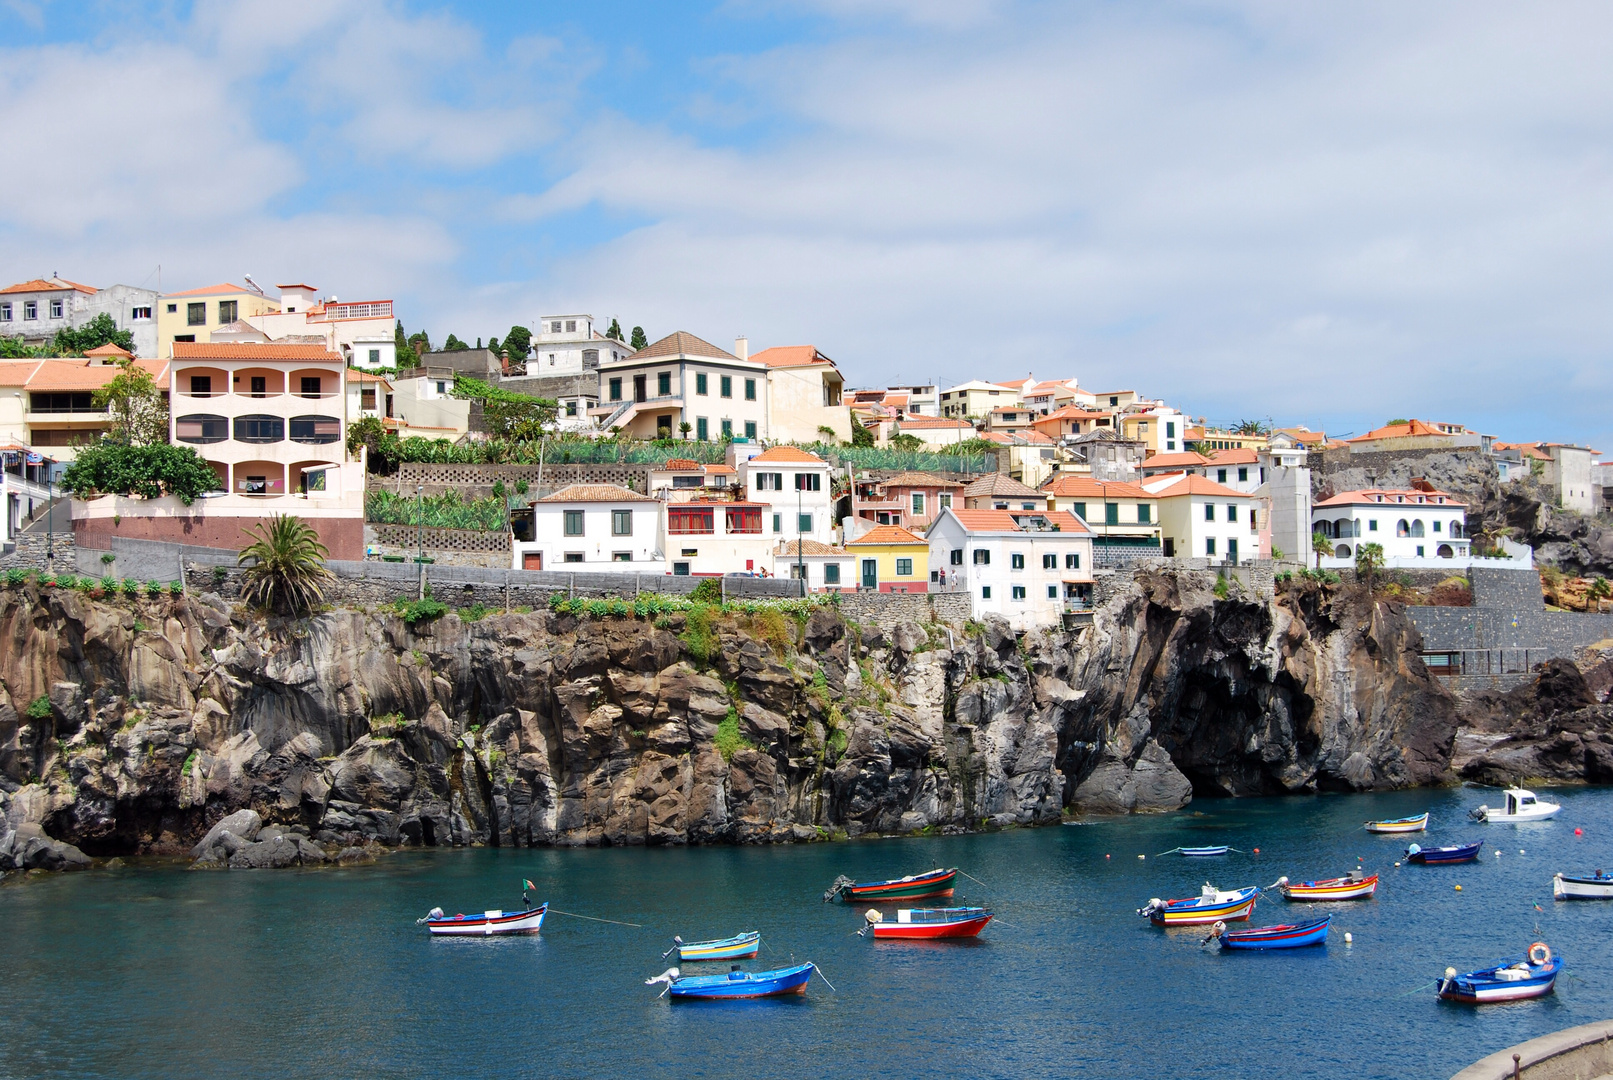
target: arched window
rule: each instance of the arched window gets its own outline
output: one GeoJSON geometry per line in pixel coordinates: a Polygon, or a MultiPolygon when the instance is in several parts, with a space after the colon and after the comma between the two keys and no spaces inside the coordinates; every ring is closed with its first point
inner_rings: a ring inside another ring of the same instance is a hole
{"type": "Polygon", "coordinates": [[[229,422],[226,417],[212,414],[188,414],[175,418],[175,438],[181,442],[200,444],[221,442],[229,439],[229,422]]]}
{"type": "Polygon", "coordinates": [[[237,417],[234,422],[234,437],[236,441],[248,443],[272,443],[285,440],[284,419],[277,416],[262,414],[254,414],[237,417]]]}
{"type": "Polygon", "coordinates": [[[1409,537],[1411,534],[1408,522],[1404,519],[1400,519],[1397,523],[1396,530],[1396,536],[1400,538],[1409,537]]]}
{"type": "Polygon", "coordinates": [[[1425,534],[1424,525],[1421,519],[1414,519],[1411,523],[1411,538],[1422,538],[1425,534]]]}
{"type": "Polygon", "coordinates": [[[1437,556],[1443,558],[1451,558],[1455,555],[1451,546],[1447,544],[1440,544],[1436,551],[1437,556]]]}
{"type": "Polygon", "coordinates": [[[1463,523],[1460,521],[1451,521],[1449,529],[1449,536],[1453,539],[1459,539],[1463,537],[1463,523]]]}
{"type": "Polygon", "coordinates": [[[1349,558],[1351,555],[1351,550],[1349,546],[1345,544],[1339,544],[1335,551],[1335,556],[1339,558],[1349,558]]]}
{"type": "Polygon", "coordinates": [[[341,424],[340,418],[315,415],[301,415],[290,418],[290,440],[297,443],[312,444],[331,443],[340,440],[341,424]]]}

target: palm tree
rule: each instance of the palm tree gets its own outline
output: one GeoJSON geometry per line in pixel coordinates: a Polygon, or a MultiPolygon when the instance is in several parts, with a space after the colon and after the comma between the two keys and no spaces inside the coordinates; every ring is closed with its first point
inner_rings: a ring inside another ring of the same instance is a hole
{"type": "Polygon", "coordinates": [[[249,603],[284,614],[304,614],[323,599],[321,583],[333,576],[323,564],[329,551],[319,540],[316,530],[298,518],[287,515],[275,515],[244,531],[255,540],[238,554],[238,565],[245,565],[246,584],[242,596],[249,603]]]}
{"type": "Polygon", "coordinates": [[[1313,535],[1312,541],[1313,551],[1317,558],[1317,568],[1320,572],[1321,557],[1333,554],[1333,547],[1330,538],[1318,529],[1313,535]]]}
{"type": "Polygon", "coordinates": [[[1369,591],[1374,587],[1376,574],[1384,567],[1384,551],[1382,545],[1377,543],[1365,543],[1358,546],[1356,556],[1356,570],[1358,581],[1364,579],[1369,591]]]}
{"type": "Polygon", "coordinates": [[[1588,597],[1596,606],[1597,611],[1601,611],[1601,602],[1613,594],[1613,587],[1605,577],[1597,576],[1592,582],[1588,591],[1588,597]]]}
{"type": "Polygon", "coordinates": [[[678,426],[680,433],[685,441],[687,440],[692,429],[692,425],[686,421],[682,421],[678,426]]]}

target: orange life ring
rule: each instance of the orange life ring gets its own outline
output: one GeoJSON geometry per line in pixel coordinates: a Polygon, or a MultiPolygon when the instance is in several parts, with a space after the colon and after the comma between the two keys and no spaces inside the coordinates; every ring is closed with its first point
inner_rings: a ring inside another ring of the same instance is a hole
{"type": "Polygon", "coordinates": [[[1543,942],[1536,942],[1529,947],[1527,955],[1531,963],[1538,965],[1548,964],[1552,958],[1552,953],[1549,947],[1543,942]]]}

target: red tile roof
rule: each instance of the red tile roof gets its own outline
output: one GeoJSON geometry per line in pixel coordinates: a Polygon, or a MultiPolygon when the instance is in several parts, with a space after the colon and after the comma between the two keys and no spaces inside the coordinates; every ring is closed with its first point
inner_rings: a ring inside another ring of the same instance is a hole
{"type": "MultiPolygon", "coordinates": [[[[0,379],[0,385],[23,386],[31,391],[78,391],[99,389],[123,372],[121,366],[104,364],[83,359],[46,359],[26,362],[33,369],[27,372],[17,369],[9,369],[0,379]]],[[[165,385],[168,365],[164,360],[135,360],[135,365],[153,376],[160,387],[165,385]]]]}
{"type": "Polygon", "coordinates": [[[764,462],[827,464],[823,459],[811,453],[792,446],[775,446],[750,459],[751,462],[764,462]]]}
{"type": "Polygon", "coordinates": [[[832,361],[818,351],[816,347],[811,345],[785,346],[772,347],[750,355],[749,360],[765,364],[770,367],[799,367],[817,364],[832,365],[832,361]]]}
{"type": "Polygon", "coordinates": [[[1165,470],[1198,468],[1209,464],[1208,459],[1194,452],[1156,454],[1146,459],[1142,464],[1144,468],[1165,470]]]}
{"type": "Polygon", "coordinates": [[[682,355],[689,356],[699,356],[719,359],[738,360],[737,356],[719,348],[687,332],[677,331],[630,355],[627,360],[644,360],[682,355]]]}
{"type": "Polygon", "coordinates": [[[899,427],[904,430],[915,429],[972,429],[973,425],[962,419],[919,415],[906,417],[899,422],[899,427]]]}
{"type": "Polygon", "coordinates": [[[84,355],[88,357],[111,357],[132,358],[134,354],[111,342],[86,351],[84,355]]]}
{"type": "Polygon", "coordinates": [[[0,289],[0,294],[8,294],[61,291],[67,289],[93,295],[97,291],[94,287],[57,278],[53,280],[35,279],[0,289]]]}
{"type": "Polygon", "coordinates": [[[667,471],[702,471],[701,463],[688,459],[680,459],[674,458],[666,461],[662,468],[667,471]]]}
{"type": "Polygon", "coordinates": [[[1046,415],[1036,418],[1035,423],[1057,420],[1092,420],[1108,418],[1109,414],[1104,412],[1089,411],[1076,405],[1068,405],[1046,415]]]}
{"type": "Polygon", "coordinates": [[[549,495],[535,501],[542,503],[605,503],[628,502],[657,502],[655,499],[614,484],[583,484],[570,484],[549,495]]]}
{"type": "Polygon", "coordinates": [[[1042,486],[1042,494],[1060,497],[1069,497],[1155,499],[1153,495],[1136,484],[1125,482],[1111,482],[1097,481],[1081,476],[1062,475],[1053,478],[1042,486]]]}
{"type": "Polygon", "coordinates": [[[1245,447],[1210,451],[1209,456],[1209,464],[1215,466],[1238,465],[1249,465],[1258,464],[1259,459],[1258,452],[1252,448],[1245,447]]]}
{"type": "Polygon", "coordinates": [[[1159,477],[1147,483],[1156,498],[1166,498],[1188,496],[1205,496],[1247,498],[1253,497],[1234,490],[1196,474],[1182,474],[1173,479],[1170,475],[1159,477]]]}
{"type": "Polygon", "coordinates": [[[906,471],[877,482],[883,487],[898,487],[958,488],[964,485],[926,473],[917,471],[906,471]]]}
{"type": "Polygon", "coordinates": [[[893,525],[876,525],[872,530],[849,543],[845,546],[882,545],[911,545],[928,546],[926,540],[899,526],[893,525]]]}
{"type": "Polygon", "coordinates": [[[779,553],[790,556],[801,554],[805,556],[822,556],[845,555],[844,549],[835,547],[815,540],[804,538],[798,541],[794,540],[786,541],[781,545],[779,553]],[[802,549],[799,553],[797,547],[802,549]]]}
{"type": "Polygon", "coordinates": [[[1036,517],[1044,518],[1052,525],[1057,525],[1061,533],[1084,534],[1090,532],[1074,514],[1067,511],[958,509],[954,508],[950,511],[963,527],[970,532],[1024,533],[1028,531],[1021,526],[1015,518],[1036,517]]]}
{"type": "Polygon", "coordinates": [[[253,291],[242,286],[229,283],[222,283],[190,290],[165,294],[164,298],[170,298],[238,293],[256,295],[253,291]]]}
{"type": "Polygon", "coordinates": [[[1433,503],[1450,507],[1465,507],[1466,503],[1448,493],[1437,490],[1363,489],[1339,493],[1327,499],[1314,502],[1313,508],[1367,504],[1400,505],[1424,505],[1443,496],[1446,500],[1443,504],[1433,503]],[[1418,498],[1422,498],[1423,502],[1418,504],[1418,498]]]}
{"type": "Polygon", "coordinates": [[[322,345],[235,342],[225,343],[173,342],[172,348],[174,359],[261,360],[302,360],[343,363],[342,357],[322,345]]]}
{"type": "Polygon", "coordinates": [[[1349,443],[1355,443],[1400,437],[1412,437],[1431,436],[1450,437],[1448,434],[1418,419],[1412,419],[1404,423],[1386,425],[1345,441],[1349,443]]]}
{"type": "Polygon", "coordinates": [[[981,479],[972,482],[965,487],[964,498],[995,497],[1008,497],[1046,499],[1046,493],[1029,487],[1003,473],[993,473],[981,479]]]}

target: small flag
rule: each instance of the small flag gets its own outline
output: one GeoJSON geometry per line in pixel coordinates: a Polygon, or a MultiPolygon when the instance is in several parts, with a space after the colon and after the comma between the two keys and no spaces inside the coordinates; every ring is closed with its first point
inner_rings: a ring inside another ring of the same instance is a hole
{"type": "Polygon", "coordinates": [[[535,890],[536,886],[530,880],[524,879],[523,882],[523,889],[528,890],[535,890]]]}
{"type": "Polygon", "coordinates": [[[1538,912],[1543,912],[1543,907],[1537,903],[1534,905],[1534,909],[1538,912]]]}

